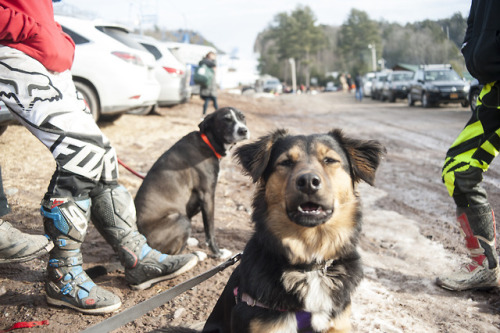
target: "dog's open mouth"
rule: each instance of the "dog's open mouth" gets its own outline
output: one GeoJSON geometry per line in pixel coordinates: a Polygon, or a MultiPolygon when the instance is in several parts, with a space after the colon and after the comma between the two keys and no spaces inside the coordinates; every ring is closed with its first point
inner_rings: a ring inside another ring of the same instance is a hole
{"type": "Polygon", "coordinates": [[[288,215],[291,220],[300,225],[310,227],[319,225],[326,222],[330,218],[333,213],[333,209],[328,208],[324,208],[323,206],[313,202],[305,202],[297,206],[295,210],[289,210],[288,215]]]}

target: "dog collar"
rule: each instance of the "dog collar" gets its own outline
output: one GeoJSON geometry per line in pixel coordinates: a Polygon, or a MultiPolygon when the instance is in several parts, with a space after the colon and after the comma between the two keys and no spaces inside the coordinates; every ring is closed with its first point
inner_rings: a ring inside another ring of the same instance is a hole
{"type": "Polygon", "coordinates": [[[210,142],[208,138],[204,133],[200,133],[200,135],[202,139],[211,149],[217,158],[220,159],[222,158],[222,155],[218,153],[210,142]]]}

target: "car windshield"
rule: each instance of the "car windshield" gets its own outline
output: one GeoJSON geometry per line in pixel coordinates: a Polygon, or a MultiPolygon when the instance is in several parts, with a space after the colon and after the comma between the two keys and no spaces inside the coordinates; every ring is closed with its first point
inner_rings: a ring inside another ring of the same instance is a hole
{"type": "Polygon", "coordinates": [[[106,26],[96,26],[97,29],[111,37],[132,48],[143,51],[149,51],[143,45],[138,42],[134,40],[129,36],[127,31],[122,29],[118,27],[106,26]]]}
{"type": "Polygon", "coordinates": [[[392,76],[392,80],[395,81],[407,81],[412,79],[413,75],[413,73],[411,72],[407,72],[403,73],[394,73],[392,76]]]}
{"type": "Polygon", "coordinates": [[[270,80],[266,82],[266,85],[278,85],[281,83],[277,80],[270,80]]]}
{"type": "Polygon", "coordinates": [[[461,81],[460,77],[455,71],[451,70],[434,70],[430,71],[425,71],[425,80],[428,81],[461,81]]]}

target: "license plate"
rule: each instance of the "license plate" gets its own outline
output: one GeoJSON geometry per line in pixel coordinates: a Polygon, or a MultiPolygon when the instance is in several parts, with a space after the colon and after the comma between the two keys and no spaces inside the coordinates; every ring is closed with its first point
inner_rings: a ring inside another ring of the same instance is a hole
{"type": "Polygon", "coordinates": [[[450,95],[450,99],[457,99],[458,98],[458,94],[456,93],[451,93],[450,95]]]}

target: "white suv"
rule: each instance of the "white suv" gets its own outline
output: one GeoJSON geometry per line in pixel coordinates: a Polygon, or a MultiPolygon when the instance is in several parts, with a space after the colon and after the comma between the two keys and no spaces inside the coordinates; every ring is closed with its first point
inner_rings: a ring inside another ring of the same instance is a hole
{"type": "Polygon", "coordinates": [[[111,120],[129,110],[141,107],[155,107],[160,90],[160,86],[154,75],[154,57],[146,51],[135,50],[98,30],[99,23],[97,22],[56,15],[56,21],[60,23],[64,31],[69,34],[76,44],[75,58],[71,70],[77,90],[82,93],[96,120],[104,118],[111,120]]]}

